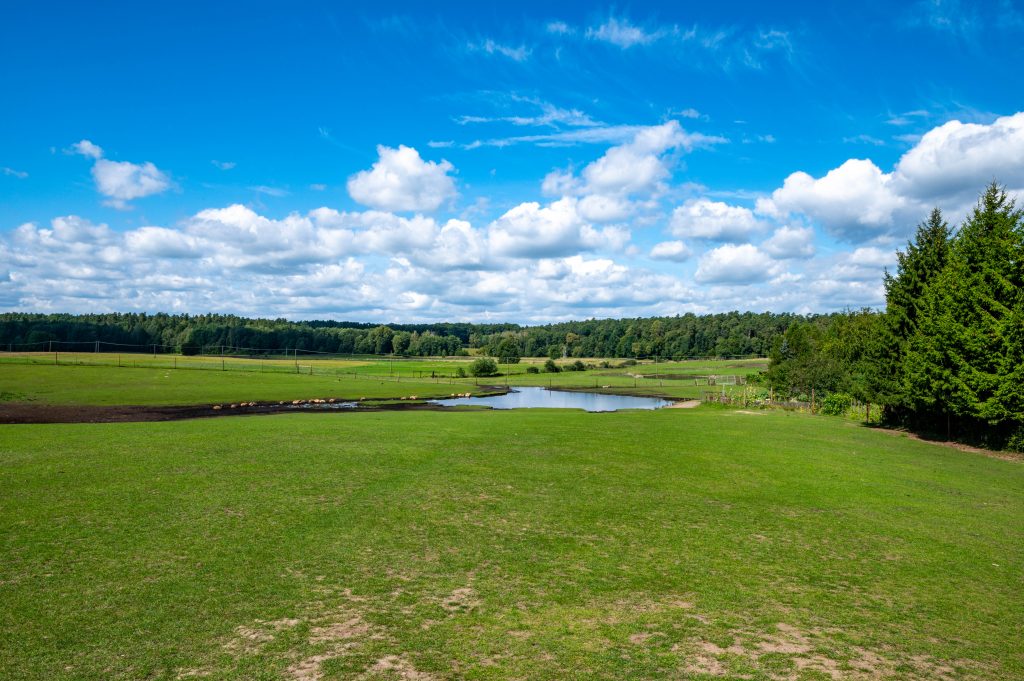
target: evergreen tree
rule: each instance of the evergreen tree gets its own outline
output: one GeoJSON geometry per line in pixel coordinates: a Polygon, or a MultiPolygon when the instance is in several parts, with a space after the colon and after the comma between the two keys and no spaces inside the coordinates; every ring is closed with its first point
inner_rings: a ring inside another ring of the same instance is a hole
{"type": "Polygon", "coordinates": [[[897,252],[897,267],[895,276],[885,272],[886,310],[872,343],[868,346],[866,360],[871,366],[865,389],[874,395],[876,400],[886,405],[889,416],[898,420],[905,418],[906,409],[913,405],[908,392],[908,377],[906,373],[906,358],[911,340],[916,334],[924,311],[926,291],[944,269],[948,260],[950,239],[950,230],[939,209],[935,207],[927,220],[919,225],[913,241],[908,242],[906,252],[897,252]]]}
{"type": "Polygon", "coordinates": [[[1008,354],[1013,347],[1014,313],[1021,292],[1021,213],[999,185],[993,183],[986,190],[952,242],[947,266],[938,279],[926,289],[924,318],[920,318],[907,363],[908,383],[914,390],[919,404],[952,416],[976,434],[984,434],[985,424],[995,425],[1007,419],[1006,407],[998,394],[1007,368],[1008,354]]]}

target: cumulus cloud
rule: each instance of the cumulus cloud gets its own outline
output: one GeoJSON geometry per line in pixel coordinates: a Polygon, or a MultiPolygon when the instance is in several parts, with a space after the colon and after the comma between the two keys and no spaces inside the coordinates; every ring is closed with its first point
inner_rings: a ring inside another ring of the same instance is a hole
{"type": "Polygon", "coordinates": [[[785,179],[783,187],[773,192],[772,199],[782,211],[803,213],[815,218],[834,234],[852,241],[861,241],[887,231],[894,223],[894,217],[907,207],[907,200],[892,187],[892,175],[884,173],[870,160],[850,159],[818,180],[803,172],[794,173],[785,179]]]}
{"type": "Polygon", "coordinates": [[[1011,116],[1001,117],[988,125],[950,121],[927,132],[898,162],[893,177],[894,188],[902,194],[915,199],[930,201],[951,196],[973,201],[983,185],[995,178],[1014,189],[1024,187],[1024,111],[1011,116]]]}
{"type": "Polygon", "coordinates": [[[121,209],[126,208],[128,201],[163,192],[171,186],[168,176],[150,162],[139,164],[98,159],[92,169],[92,175],[99,192],[109,198],[103,203],[121,209]]]}
{"type": "Polygon", "coordinates": [[[880,237],[906,237],[932,206],[939,205],[955,220],[963,216],[985,184],[995,179],[1018,191],[1024,186],[1024,116],[1023,112],[999,118],[988,125],[950,121],[927,132],[900,158],[892,172],[885,172],[868,159],[850,159],[818,179],[802,171],[791,174],[769,199],[759,202],[758,211],[782,218],[789,213],[803,213],[839,238],[855,244],[880,237]]]}
{"type": "Polygon", "coordinates": [[[699,283],[744,285],[768,280],[779,271],[778,265],[765,253],[751,244],[726,244],[710,251],[701,257],[694,277],[699,283]]]}
{"type": "Polygon", "coordinates": [[[88,140],[84,139],[70,146],[71,153],[79,154],[90,158],[97,159],[101,158],[103,156],[103,152],[102,148],[88,140]]]}
{"type": "Polygon", "coordinates": [[[98,191],[107,198],[103,204],[120,209],[128,209],[128,201],[160,193],[168,189],[172,186],[168,176],[151,162],[146,162],[141,164],[113,161],[103,158],[103,149],[90,141],[84,139],[71,146],[71,152],[95,159],[91,172],[98,191]]]}
{"type": "Polygon", "coordinates": [[[678,241],[659,242],[652,248],[649,255],[652,259],[661,260],[667,260],[677,262],[683,262],[689,259],[693,252],[688,248],[684,242],[678,241]]]}
{"type": "Polygon", "coordinates": [[[690,151],[698,147],[706,147],[722,143],[725,139],[684,131],[677,121],[672,120],[663,124],[639,129],[629,142],[611,148],[601,157],[584,168],[582,176],[586,184],[585,190],[591,193],[614,194],[648,193],[657,190],[670,173],[669,162],[663,155],[670,150],[679,149],[690,151]]]}
{"type": "Polygon", "coordinates": [[[749,239],[753,234],[761,230],[763,226],[750,209],[701,198],[689,200],[673,211],[669,229],[672,234],[677,237],[715,241],[741,241],[749,239]]]}
{"type": "Polygon", "coordinates": [[[454,181],[448,173],[453,170],[453,165],[444,159],[440,162],[424,161],[416,149],[402,145],[395,149],[381,145],[377,147],[379,159],[370,170],[361,171],[350,178],[347,187],[352,198],[361,204],[381,210],[431,212],[456,195],[454,181]]]}
{"type": "Polygon", "coordinates": [[[577,199],[566,197],[543,207],[538,202],[527,202],[512,208],[492,223],[488,229],[491,247],[498,256],[528,258],[567,256],[582,251],[600,249],[619,250],[628,242],[630,235],[628,231],[613,227],[596,229],[580,215],[577,199]]]}
{"type": "Polygon", "coordinates": [[[809,227],[802,227],[782,226],[774,232],[772,236],[761,245],[761,249],[773,257],[779,259],[804,259],[813,257],[815,253],[814,242],[814,230],[809,227]]]}
{"type": "MultiPolygon", "coordinates": [[[[933,200],[946,210],[973,203],[980,188],[994,177],[1014,188],[1024,186],[1024,170],[1016,161],[1024,113],[982,124],[948,123],[927,133],[887,172],[865,159],[850,159],[818,177],[794,172],[776,191],[758,200],[755,210],[704,197],[705,187],[671,186],[672,165],[680,154],[704,143],[674,124],[635,127],[591,164],[553,171],[543,181],[544,201],[520,203],[491,221],[479,221],[488,209],[462,212],[459,219],[436,218],[426,213],[454,197],[453,168],[446,162],[427,162],[412,148],[382,149],[377,164],[350,179],[350,190],[372,208],[347,212],[329,208],[272,216],[239,204],[203,209],[177,223],[117,230],[74,216],[59,217],[42,226],[31,222],[0,234],[0,300],[5,308],[43,311],[215,309],[243,314],[417,320],[455,319],[545,321],[595,315],[626,316],[746,309],[815,311],[883,304],[882,270],[894,261],[890,244],[925,217],[933,200]],[[814,250],[822,228],[849,244],[848,250],[814,250]],[[664,223],[667,235],[633,244],[630,231],[664,223]],[[666,275],[632,265],[667,260],[666,275]],[[667,198],[701,192],[676,207],[667,198]]],[[[160,176],[126,168],[105,190],[125,202],[144,194],[160,176]]],[[[103,150],[83,140],[74,150],[104,167],[103,150]]]]}

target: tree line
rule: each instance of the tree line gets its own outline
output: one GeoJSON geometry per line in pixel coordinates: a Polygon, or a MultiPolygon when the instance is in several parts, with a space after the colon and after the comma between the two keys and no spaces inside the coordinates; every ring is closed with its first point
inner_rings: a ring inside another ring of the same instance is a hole
{"type": "Polygon", "coordinates": [[[687,314],[671,317],[588,320],[539,325],[449,323],[380,325],[319,320],[295,322],[282,319],[255,319],[229,315],[210,315],[123,313],[73,315],[72,314],[0,313],[0,349],[47,349],[49,341],[76,344],[76,349],[87,350],[94,342],[122,344],[124,351],[153,349],[189,354],[217,352],[221,348],[253,354],[279,354],[294,350],[335,354],[393,354],[413,356],[458,355],[475,348],[481,353],[506,360],[522,357],[678,358],[695,357],[765,356],[778,336],[797,320],[818,323],[829,316],[739,312],[703,315],[687,314]]]}
{"type": "Polygon", "coordinates": [[[773,389],[790,396],[841,393],[881,408],[884,421],[935,435],[1024,451],[1024,213],[996,182],[987,188],[958,230],[952,231],[938,208],[918,227],[912,241],[898,254],[895,272],[885,274],[886,311],[861,310],[794,323],[773,340],[766,380],[773,389]]]}

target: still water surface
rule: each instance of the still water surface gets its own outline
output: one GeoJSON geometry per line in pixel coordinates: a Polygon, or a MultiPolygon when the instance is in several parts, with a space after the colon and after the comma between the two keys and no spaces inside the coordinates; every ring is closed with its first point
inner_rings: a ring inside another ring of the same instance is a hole
{"type": "Polygon", "coordinates": [[[580,409],[591,412],[605,412],[626,409],[656,409],[670,405],[671,401],[658,398],[600,394],[596,393],[560,391],[537,387],[516,387],[512,392],[502,395],[483,397],[455,398],[431,400],[431,402],[445,406],[474,405],[488,406],[497,409],[542,408],[561,408],[580,409]]]}

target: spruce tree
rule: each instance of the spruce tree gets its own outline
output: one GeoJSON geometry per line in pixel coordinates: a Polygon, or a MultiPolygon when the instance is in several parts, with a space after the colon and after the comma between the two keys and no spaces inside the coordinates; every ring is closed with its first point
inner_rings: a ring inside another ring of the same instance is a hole
{"type": "Polygon", "coordinates": [[[870,389],[886,407],[890,416],[900,420],[905,419],[907,410],[913,408],[915,402],[910,393],[909,380],[906,370],[906,357],[923,315],[927,314],[925,293],[945,268],[949,254],[950,230],[939,209],[935,207],[927,220],[918,225],[913,242],[908,242],[906,252],[897,252],[897,267],[895,276],[885,272],[886,311],[879,325],[874,344],[868,348],[867,357],[872,367],[870,389]]]}
{"type": "Polygon", "coordinates": [[[906,366],[917,403],[931,405],[932,410],[954,415],[980,433],[986,430],[985,425],[1001,424],[1007,417],[1004,401],[998,397],[1013,340],[1006,335],[1013,330],[1014,311],[1020,294],[1021,212],[995,182],[986,190],[952,242],[946,267],[941,276],[926,290],[925,305],[919,308],[918,331],[913,338],[906,366]]]}

